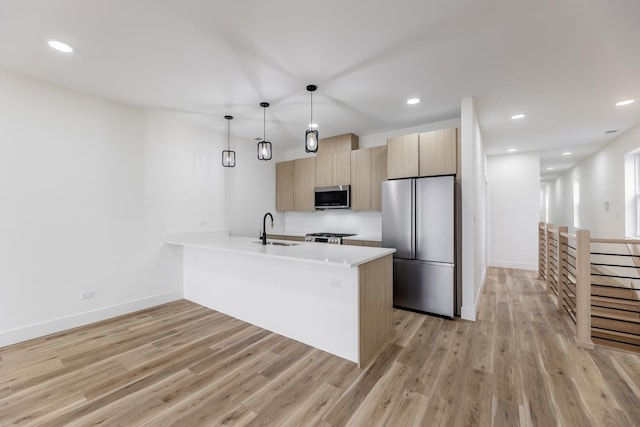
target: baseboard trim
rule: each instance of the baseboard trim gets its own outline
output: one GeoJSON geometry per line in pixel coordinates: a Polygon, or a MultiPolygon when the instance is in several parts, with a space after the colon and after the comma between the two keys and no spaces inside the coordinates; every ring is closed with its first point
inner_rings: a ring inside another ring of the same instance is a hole
{"type": "Polygon", "coordinates": [[[508,261],[490,260],[489,263],[489,267],[505,268],[512,269],[528,270],[533,271],[538,271],[538,264],[522,263],[508,261]]]}
{"type": "Polygon", "coordinates": [[[70,329],[148,308],[170,302],[183,299],[183,290],[172,292],[141,299],[77,314],[31,325],[11,330],[0,332],[0,347],[6,346],[70,329]]]}

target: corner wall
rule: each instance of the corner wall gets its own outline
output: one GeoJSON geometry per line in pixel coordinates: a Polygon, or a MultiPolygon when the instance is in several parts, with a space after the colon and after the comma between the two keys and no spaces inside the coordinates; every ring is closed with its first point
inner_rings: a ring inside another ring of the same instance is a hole
{"type": "Polygon", "coordinates": [[[220,201],[224,193],[223,174],[213,164],[214,155],[223,148],[212,143],[210,132],[174,114],[150,112],[101,99],[8,72],[0,72],[0,200],[0,346],[25,340],[177,299],[182,298],[182,262],[180,249],[164,244],[166,233],[174,231],[209,231],[224,227],[226,220],[220,201]],[[81,294],[94,294],[93,298],[81,299],[81,294]]]}
{"type": "Polygon", "coordinates": [[[473,97],[467,97],[461,101],[461,181],[462,237],[462,297],[461,318],[475,321],[479,298],[485,279],[487,262],[486,199],[486,156],[482,140],[482,135],[475,110],[473,97]]]}

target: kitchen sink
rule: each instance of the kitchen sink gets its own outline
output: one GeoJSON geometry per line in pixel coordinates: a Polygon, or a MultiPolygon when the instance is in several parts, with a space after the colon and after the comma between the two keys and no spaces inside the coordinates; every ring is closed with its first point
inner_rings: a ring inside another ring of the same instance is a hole
{"type": "MultiPolygon", "coordinates": [[[[296,243],[279,242],[271,241],[267,241],[266,245],[283,246],[294,246],[299,245],[296,243]]],[[[262,242],[261,241],[257,241],[252,243],[258,244],[262,244],[262,242]]]]}

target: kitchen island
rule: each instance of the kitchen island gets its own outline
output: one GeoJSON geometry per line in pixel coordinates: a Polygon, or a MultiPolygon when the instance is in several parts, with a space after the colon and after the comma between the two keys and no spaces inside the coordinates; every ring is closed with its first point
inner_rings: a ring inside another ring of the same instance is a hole
{"type": "Polygon", "coordinates": [[[255,238],[220,236],[204,233],[188,233],[168,235],[166,243],[183,246],[184,282],[184,297],[191,301],[352,361],[364,366],[382,345],[386,343],[392,333],[392,255],[395,249],[351,246],[301,242],[273,242],[287,245],[263,245],[255,238]]]}

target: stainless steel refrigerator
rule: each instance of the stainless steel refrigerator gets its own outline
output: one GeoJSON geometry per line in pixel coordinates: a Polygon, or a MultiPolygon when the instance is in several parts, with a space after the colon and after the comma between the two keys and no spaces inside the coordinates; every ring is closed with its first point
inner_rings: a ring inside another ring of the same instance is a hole
{"type": "Polygon", "coordinates": [[[395,306],[446,316],[453,317],[455,306],[455,176],[440,176],[436,177],[391,180],[382,183],[382,246],[396,248],[393,267],[393,302],[395,306]]]}

